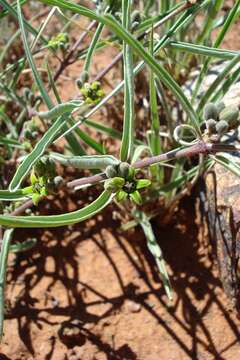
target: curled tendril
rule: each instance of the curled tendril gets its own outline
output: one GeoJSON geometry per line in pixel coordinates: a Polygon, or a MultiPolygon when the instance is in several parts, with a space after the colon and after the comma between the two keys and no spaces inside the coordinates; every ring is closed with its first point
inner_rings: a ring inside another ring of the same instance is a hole
{"type": "Polygon", "coordinates": [[[177,142],[182,145],[187,146],[191,146],[199,141],[199,135],[195,129],[195,128],[190,125],[186,124],[181,124],[174,129],[173,136],[176,142],[177,142]],[[182,139],[183,133],[181,133],[185,130],[190,130],[190,131],[194,136],[195,140],[189,142],[182,139]]]}

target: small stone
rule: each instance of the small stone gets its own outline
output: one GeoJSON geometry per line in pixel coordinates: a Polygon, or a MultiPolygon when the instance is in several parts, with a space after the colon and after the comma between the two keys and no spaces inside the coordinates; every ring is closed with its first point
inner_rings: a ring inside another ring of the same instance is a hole
{"type": "Polygon", "coordinates": [[[129,312],[134,313],[136,313],[140,311],[141,309],[141,304],[135,302],[131,300],[128,300],[126,304],[126,308],[129,312]]]}
{"type": "Polygon", "coordinates": [[[58,332],[59,337],[62,342],[69,348],[73,348],[75,346],[82,346],[84,345],[86,341],[86,337],[81,326],[81,324],[78,320],[74,320],[70,322],[67,321],[63,322],[58,332]]]}

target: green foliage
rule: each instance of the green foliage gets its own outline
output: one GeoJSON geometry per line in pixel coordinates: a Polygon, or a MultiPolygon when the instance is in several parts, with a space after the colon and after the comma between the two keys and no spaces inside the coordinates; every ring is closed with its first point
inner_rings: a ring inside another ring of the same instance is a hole
{"type": "MultiPolygon", "coordinates": [[[[240,56],[239,49],[231,50],[220,47],[227,33],[240,14],[240,0],[222,17],[223,1],[145,1],[135,2],[130,0],[93,2],[91,8],[68,0],[38,0],[38,6],[44,5],[48,12],[42,24],[37,13],[24,19],[23,8],[29,6],[26,1],[9,2],[0,0],[2,9],[0,20],[14,17],[18,22],[15,33],[3,45],[0,69],[0,88],[1,96],[0,117],[0,202],[1,206],[0,225],[11,227],[57,227],[76,223],[93,216],[115,199],[121,208],[140,225],[146,237],[149,250],[155,258],[167,295],[171,299],[171,288],[160,248],[150,222],[152,203],[159,200],[166,206],[180,198],[196,181],[201,172],[217,162],[239,176],[239,165],[222,153],[230,148],[225,142],[227,138],[236,135],[240,121],[239,104],[225,104],[225,98],[239,79],[240,73],[239,68],[240,56]],[[37,215],[34,208],[30,216],[24,215],[14,216],[14,211],[27,200],[37,206],[40,200],[51,201],[47,195],[53,194],[57,197],[61,186],[67,191],[95,184],[101,193],[96,200],[73,212],[59,215],[37,215]],[[181,159],[192,156],[193,147],[207,142],[208,146],[217,145],[221,155],[206,157],[198,163],[181,159]],[[202,88],[210,66],[217,65],[216,59],[222,61],[222,68],[207,89],[202,88]],[[76,40],[72,35],[76,27],[75,16],[85,17],[89,23],[86,32],[82,31],[76,40]],[[20,35],[24,55],[11,64],[11,51],[20,35]],[[57,8],[64,15],[57,19],[61,33],[52,32],[52,17],[57,8]],[[73,76],[65,70],[78,60],[81,65],[80,74],[73,76]],[[188,95],[185,84],[200,67],[197,77],[188,95]],[[79,173],[80,179],[69,179],[68,166],[74,167],[79,173]],[[97,64],[99,51],[105,53],[107,63],[97,64]],[[71,96],[66,84],[77,85],[76,94],[71,96]],[[91,118],[99,109],[101,113],[100,120],[91,118]],[[196,27],[196,16],[203,20],[196,27]],[[106,76],[114,68],[114,77],[106,76]],[[117,58],[112,57],[113,50],[118,53],[117,58]],[[112,108],[107,108],[110,99],[112,108]],[[121,68],[117,65],[122,58],[121,68]],[[118,106],[120,98],[123,104],[118,106]]],[[[11,229],[4,234],[7,239],[0,256],[1,290],[0,299],[3,305],[3,291],[6,268],[6,260],[10,247],[11,229]]],[[[3,308],[1,307],[1,328],[3,319],[3,308]]]]}
{"type": "Polygon", "coordinates": [[[126,162],[120,162],[119,164],[107,166],[105,171],[106,175],[109,179],[105,180],[104,186],[105,190],[109,191],[116,195],[116,199],[120,202],[128,198],[138,205],[142,205],[142,198],[139,191],[141,189],[147,188],[151,185],[151,181],[148,179],[136,179],[136,170],[126,162]]]}

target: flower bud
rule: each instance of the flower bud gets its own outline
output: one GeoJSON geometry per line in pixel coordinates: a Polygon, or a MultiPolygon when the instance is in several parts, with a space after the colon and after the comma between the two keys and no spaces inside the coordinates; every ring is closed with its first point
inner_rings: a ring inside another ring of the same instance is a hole
{"type": "Polygon", "coordinates": [[[119,176],[124,178],[126,179],[128,177],[130,166],[127,162],[121,162],[119,166],[119,176]]]}
{"type": "Polygon", "coordinates": [[[229,127],[228,123],[224,120],[219,120],[221,121],[217,122],[216,126],[216,130],[219,135],[223,135],[228,132],[229,128],[229,127]]]}
{"type": "Polygon", "coordinates": [[[237,107],[235,106],[229,106],[225,108],[220,112],[219,117],[220,120],[224,120],[227,122],[228,122],[230,128],[235,128],[239,123],[238,119],[239,115],[239,111],[237,107]]]}
{"type": "Polygon", "coordinates": [[[118,174],[118,164],[117,166],[115,165],[108,165],[105,170],[105,173],[108,178],[113,178],[117,176],[118,174]]]}
{"type": "Polygon", "coordinates": [[[105,190],[109,191],[113,193],[115,193],[122,189],[123,185],[124,185],[125,181],[123,178],[119,177],[116,177],[109,179],[105,181],[104,186],[105,190]]]}
{"type": "Polygon", "coordinates": [[[216,104],[218,115],[219,115],[222,110],[226,107],[223,101],[220,102],[216,104]]]}
{"type": "Polygon", "coordinates": [[[217,122],[213,119],[208,119],[206,122],[206,126],[208,133],[208,134],[212,134],[216,133],[216,126],[217,122]]]}
{"type": "Polygon", "coordinates": [[[218,118],[218,113],[216,105],[212,103],[207,103],[204,108],[204,119],[205,121],[209,119],[212,119],[217,120],[218,118]]]}

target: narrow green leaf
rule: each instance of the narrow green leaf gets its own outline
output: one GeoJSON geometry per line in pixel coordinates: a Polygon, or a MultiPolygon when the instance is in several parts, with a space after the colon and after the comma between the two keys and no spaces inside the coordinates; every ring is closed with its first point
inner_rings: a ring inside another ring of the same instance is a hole
{"type": "Polygon", "coordinates": [[[9,146],[21,149],[24,149],[24,147],[19,141],[9,138],[0,136],[0,144],[3,145],[9,146]]]}
{"type": "Polygon", "coordinates": [[[142,205],[142,199],[141,195],[138,190],[135,191],[129,194],[130,199],[138,205],[142,205]]]}
{"type": "MultiPolygon", "coordinates": [[[[120,157],[121,161],[130,161],[133,153],[134,137],[135,133],[134,116],[134,95],[133,56],[131,48],[125,40],[123,46],[124,87],[124,112],[123,131],[121,147],[120,152],[120,157]]],[[[123,28],[129,31],[131,26],[131,0],[122,0],[122,18],[123,28]]]]}
{"type": "Polygon", "coordinates": [[[136,189],[139,190],[147,187],[151,185],[151,181],[147,179],[139,179],[138,181],[137,179],[136,185],[136,189]]]}
{"type": "MultiPolygon", "coordinates": [[[[80,129],[81,128],[76,128],[75,131],[76,133],[83,142],[87,144],[90,148],[94,149],[97,153],[101,154],[105,154],[106,153],[106,149],[105,149],[104,145],[103,145],[95,140],[85,132],[80,129]]],[[[70,120],[68,121],[70,125],[73,125],[73,121],[70,120]]]]}
{"type": "Polygon", "coordinates": [[[13,229],[6,229],[4,233],[3,240],[2,238],[2,243],[0,255],[0,340],[1,340],[3,333],[4,312],[4,294],[6,279],[7,262],[8,258],[10,244],[12,239],[13,231],[13,229]]]}
{"type": "Polygon", "coordinates": [[[121,140],[122,136],[122,133],[119,131],[111,128],[111,127],[104,125],[103,124],[93,120],[87,119],[85,120],[83,120],[85,125],[89,125],[88,126],[97,130],[101,133],[108,135],[113,138],[119,140],[121,140]]]}
{"type": "Polygon", "coordinates": [[[202,45],[198,45],[190,43],[183,42],[177,41],[172,41],[168,43],[168,47],[185,52],[188,52],[196,55],[200,55],[207,56],[224,60],[230,60],[234,57],[239,54],[239,51],[230,50],[224,49],[220,49],[212,47],[210,47],[202,45]]]}
{"type": "Polygon", "coordinates": [[[172,293],[172,289],[170,281],[168,275],[163,257],[162,251],[157,241],[150,222],[145,213],[141,211],[135,210],[133,214],[136,220],[140,225],[141,226],[147,240],[148,249],[154,257],[165,289],[165,291],[170,301],[173,299],[172,293]]]}
{"type": "Polygon", "coordinates": [[[240,163],[236,161],[235,160],[233,156],[229,155],[224,155],[220,154],[222,155],[211,156],[215,161],[223,166],[228,170],[235,174],[236,175],[240,177],[240,163]]]}
{"type": "MultiPolygon", "coordinates": [[[[71,151],[74,155],[84,155],[86,154],[85,151],[79,142],[76,138],[74,134],[70,133],[66,135],[66,139],[70,147],[71,151]]],[[[53,90],[55,97],[59,105],[62,102],[55,83],[50,69],[49,64],[47,64],[48,76],[50,85],[53,90]]],[[[67,124],[69,122],[71,126],[73,122],[73,121],[71,116],[66,116],[65,114],[64,118],[66,121],[66,123],[63,127],[63,131],[67,131],[65,130],[68,129],[68,125],[67,124]]]]}
{"type": "Polygon", "coordinates": [[[0,190],[0,201],[17,201],[26,199],[26,195],[24,194],[23,194],[22,190],[18,190],[14,192],[11,192],[7,190],[0,190]]]}
{"type": "MultiPolygon", "coordinates": [[[[151,121],[151,131],[149,139],[149,145],[151,149],[152,155],[157,155],[161,154],[162,151],[161,146],[161,139],[159,134],[160,130],[160,125],[158,113],[157,95],[155,83],[155,77],[154,73],[151,69],[150,72],[149,91],[150,99],[151,121]]],[[[160,165],[156,165],[151,168],[153,171],[153,173],[156,173],[156,177],[158,181],[162,181],[163,179],[163,169],[160,165]]],[[[150,49],[149,49],[152,56],[154,57],[153,36],[153,29],[151,32],[150,45],[150,49]]]]}
{"type": "MultiPolygon", "coordinates": [[[[232,85],[238,81],[240,77],[240,67],[238,67],[234,72],[227,76],[226,80],[222,83],[222,85],[218,91],[214,93],[214,95],[209,98],[209,101],[214,103],[222,99],[227,93],[232,85]]],[[[240,99],[236,97],[236,103],[238,107],[240,104],[240,99]]]]}
{"type": "Polygon", "coordinates": [[[43,98],[45,102],[49,109],[53,107],[53,103],[48,95],[43,83],[39,75],[32,56],[27,39],[25,29],[26,26],[22,15],[21,6],[20,0],[17,0],[17,11],[22,38],[25,51],[27,59],[31,68],[35,80],[37,84],[43,98]]]}
{"type": "Polygon", "coordinates": [[[110,203],[113,197],[113,195],[107,191],[103,191],[101,195],[94,201],[88,205],[81,209],[76,211],[65,214],[60,215],[38,216],[18,216],[4,215],[0,215],[0,225],[9,226],[15,228],[41,228],[58,227],[72,224],[80,222],[85,220],[91,217],[100,211],[110,203]]]}
{"type": "Polygon", "coordinates": [[[93,38],[89,47],[87,53],[83,69],[84,72],[85,70],[88,74],[88,72],[90,68],[91,62],[93,55],[94,52],[96,48],[102,32],[104,27],[104,24],[100,23],[101,24],[98,24],[97,28],[94,34],[93,38]]]}
{"type": "Polygon", "coordinates": [[[133,164],[134,163],[140,158],[142,154],[146,152],[151,155],[151,150],[149,146],[145,145],[137,145],[135,149],[133,154],[131,163],[133,164]]]}
{"type": "Polygon", "coordinates": [[[20,185],[23,179],[29,172],[32,167],[36,162],[40,156],[44,153],[46,147],[51,144],[56,135],[60,128],[64,125],[64,121],[63,117],[60,117],[48,130],[44,135],[40,141],[38,142],[33,150],[24,160],[17,169],[13,178],[9,186],[9,190],[12,191],[16,191],[16,190],[20,185]]]}
{"type": "Polygon", "coordinates": [[[100,169],[104,170],[107,166],[119,164],[119,160],[113,156],[109,155],[101,155],[79,156],[68,156],[57,153],[50,153],[49,157],[55,161],[57,161],[61,164],[67,166],[73,166],[80,169],[100,169]]]}
{"type": "Polygon", "coordinates": [[[214,22],[215,19],[224,2],[224,0],[214,0],[216,1],[212,1],[209,5],[209,7],[207,10],[207,15],[204,22],[203,29],[198,36],[196,40],[197,45],[198,44],[203,43],[206,38],[207,40],[213,28],[214,22]]]}

